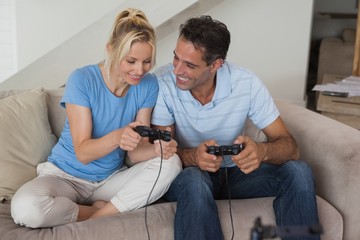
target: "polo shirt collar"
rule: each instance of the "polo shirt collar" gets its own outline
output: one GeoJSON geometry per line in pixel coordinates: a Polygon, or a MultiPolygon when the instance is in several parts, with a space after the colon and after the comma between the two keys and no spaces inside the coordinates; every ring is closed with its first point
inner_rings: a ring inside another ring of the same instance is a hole
{"type": "MultiPolygon", "coordinates": [[[[211,102],[215,102],[230,95],[231,93],[231,84],[230,71],[229,66],[227,62],[223,62],[225,63],[217,70],[217,74],[216,79],[217,77],[217,82],[216,86],[215,93],[211,102]],[[221,81],[222,84],[217,84],[221,81]]],[[[187,101],[197,101],[191,94],[189,90],[182,90],[178,88],[177,89],[177,94],[179,98],[179,99],[187,101]]]]}

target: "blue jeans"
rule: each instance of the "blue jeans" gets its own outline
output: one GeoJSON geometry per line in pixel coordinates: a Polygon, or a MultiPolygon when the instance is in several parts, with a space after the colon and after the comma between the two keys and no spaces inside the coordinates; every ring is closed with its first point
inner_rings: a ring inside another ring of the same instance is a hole
{"type": "MultiPolygon", "coordinates": [[[[227,172],[230,191],[232,199],[239,199],[265,197],[275,197],[273,204],[277,226],[294,226],[315,224],[319,224],[313,177],[310,168],[304,161],[289,161],[280,165],[261,164],[260,168],[250,174],[245,174],[237,167],[227,168],[227,172]]],[[[175,216],[175,240],[192,240],[214,240],[223,239],[223,236],[217,210],[216,199],[228,199],[228,189],[226,185],[225,169],[221,169],[215,173],[211,173],[203,171],[196,167],[187,167],[175,178],[168,191],[164,196],[167,201],[177,201],[177,208],[175,216]]],[[[289,240],[302,239],[321,239],[318,237],[303,238],[289,238],[289,240]]]]}

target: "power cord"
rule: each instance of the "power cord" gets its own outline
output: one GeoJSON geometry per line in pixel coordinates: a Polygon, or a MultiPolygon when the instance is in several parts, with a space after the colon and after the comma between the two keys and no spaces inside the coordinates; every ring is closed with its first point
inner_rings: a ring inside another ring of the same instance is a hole
{"type": "Polygon", "coordinates": [[[161,172],[163,160],[163,152],[160,134],[161,134],[159,129],[157,132],[159,137],[160,149],[161,153],[160,166],[158,174],[153,186],[148,196],[145,207],[145,223],[148,239],[149,240],[150,240],[150,235],[148,227],[147,218],[147,209],[149,201],[149,200],[154,189],[157,183],[161,172]]]}

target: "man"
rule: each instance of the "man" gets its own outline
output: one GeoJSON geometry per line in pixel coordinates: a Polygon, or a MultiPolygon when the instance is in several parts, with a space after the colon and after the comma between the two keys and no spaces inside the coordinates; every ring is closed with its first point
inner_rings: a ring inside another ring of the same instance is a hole
{"type": "Polygon", "coordinates": [[[158,79],[160,89],[158,99],[153,112],[152,123],[154,127],[162,129],[170,126],[179,146],[178,153],[183,163],[184,169],[174,180],[165,196],[168,201],[177,201],[177,209],[175,217],[175,239],[207,239],[223,239],[222,233],[215,200],[229,198],[227,180],[232,199],[275,196],[274,209],[278,226],[318,224],[318,219],[315,192],[311,169],[303,162],[298,160],[299,154],[296,142],[286,128],[268,91],[258,78],[250,71],[233,65],[225,61],[230,42],[230,34],[226,25],[207,16],[190,19],[180,26],[180,32],[174,52],[173,65],[167,65],[156,70],[155,73],[158,79]],[[216,156],[207,152],[208,146],[242,144],[245,148],[237,155],[216,156]],[[245,121],[249,117],[256,126],[263,131],[268,141],[258,143],[243,134],[245,121]]]}

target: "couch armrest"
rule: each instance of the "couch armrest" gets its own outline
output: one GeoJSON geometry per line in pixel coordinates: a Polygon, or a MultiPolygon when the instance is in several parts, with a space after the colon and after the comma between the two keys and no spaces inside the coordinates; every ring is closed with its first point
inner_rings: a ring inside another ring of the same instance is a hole
{"type": "Polygon", "coordinates": [[[289,130],[297,140],[300,150],[301,158],[310,164],[313,170],[316,182],[317,194],[337,208],[344,218],[344,239],[356,239],[360,234],[360,210],[359,206],[360,198],[360,131],[346,125],[304,108],[293,104],[277,101],[276,103],[281,113],[283,119],[289,130]]]}

